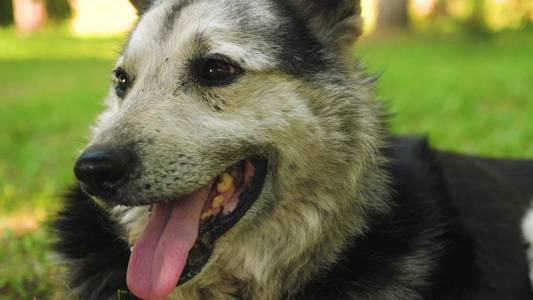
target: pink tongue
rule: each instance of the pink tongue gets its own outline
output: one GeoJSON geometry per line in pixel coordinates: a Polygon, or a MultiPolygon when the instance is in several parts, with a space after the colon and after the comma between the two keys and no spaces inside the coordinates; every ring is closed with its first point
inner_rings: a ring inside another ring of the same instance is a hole
{"type": "Polygon", "coordinates": [[[127,284],[132,293],[141,299],[151,300],[162,299],[168,296],[177,285],[185,266],[188,254],[197,239],[201,214],[208,196],[211,184],[206,187],[175,203],[154,205],[151,220],[134,246],[129,262],[127,273],[127,284]]]}

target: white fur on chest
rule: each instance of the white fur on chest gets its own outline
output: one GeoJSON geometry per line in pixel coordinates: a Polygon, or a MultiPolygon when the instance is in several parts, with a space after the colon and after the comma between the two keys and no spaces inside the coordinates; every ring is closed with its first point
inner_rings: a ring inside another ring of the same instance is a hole
{"type": "Polygon", "coordinates": [[[531,208],[527,213],[525,217],[522,222],[522,232],[525,239],[528,244],[528,250],[527,254],[529,263],[529,274],[531,282],[533,283],[533,208],[531,208]]]}
{"type": "Polygon", "coordinates": [[[139,237],[147,226],[150,216],[150,206],[135,207],[131,208],[123,206],[118,206],[112,209],[112,213],[115,218],[123,227],[125,229],[126,239],[130,245],[134,245],[135,242],[139,237]]]}

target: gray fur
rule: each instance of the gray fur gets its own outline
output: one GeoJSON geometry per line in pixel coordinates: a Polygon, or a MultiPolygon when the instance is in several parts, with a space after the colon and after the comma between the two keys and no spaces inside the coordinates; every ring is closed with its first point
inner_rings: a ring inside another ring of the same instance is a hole
{"type": "MultiPolygon", "coordinates": [[[[377,150],[383,146],[380,107],[373,99],[365,77],[355,69],[351,56],[351,44],[360,33],[359,1],[331,1],[327,2],[295,0],[287,3],[269,0],[221,1],[188,1],[166,0],[148,4],[137,1],[136,6],[143,9],[142,16],[117,64],[135,79],[124,99],[119,99],[112,89],[107,98],[108,109],[97,120],[90,145],[105,144],[127,145],[137,153],[140,164],[135,177],[119,191],[133,206],[171,199],[198,189],[227,167],[251,155],[261,155],[269,159],[269,170],[261,196],[241,221],[217,241],[213,256],[200,275],[175,291],[171,299],[233,299],[237,293],[246,299],[278,299],[284,295],[289,296],[320,270],[335,262],[338,254],[346,245],[348,236],[363,234],[367,228],[366,216],[369,212],[386,211],[386,179],[381,167],[384,163],[377,150]],[[223,54],[238,62],[245,71],[244,75],[231,85],[215,88],[202,87],[191,79],[190,61],[214,53],[223,54]],[[313,48],[312,57],[302,54],[291,47],[302,47],[288,39],[284,27],[305,20],[304,32],[313,48]]],[[[145,208],[116,207],[111,210],[126,231],[126,240],[133,244],[147,223],[149,211],[145,208]]],[[[413,266],[408,256],[404,263],[416,269],[411,276],[424,276],[424,267],[413,266]]],[[[407,284],[389,287],[396,294],[410,289],[407,284]]]]}

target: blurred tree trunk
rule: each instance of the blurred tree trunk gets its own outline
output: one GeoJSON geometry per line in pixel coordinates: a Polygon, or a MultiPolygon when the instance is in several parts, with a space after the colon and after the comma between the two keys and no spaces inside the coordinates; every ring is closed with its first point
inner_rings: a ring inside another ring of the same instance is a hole
{"type": "Polygon", "coordinates": [[[13,4],[11,0],[0,0],[0,26],[7,26],[13,24],[14,21],[13,16],[13,4]]]}
{"type": "Polygon", "coordinates": [[[473,12],[471,16],[466,23],[466,28],[468,32],[474,35],[485,36],[490,35],[490,30],[485,17],[486,13],[486,0],[474,0],[474,5],[473,12]]]}
{"type": "Polygon", "coordinates": [[[396,30],[400,29],[401,30],[407,29],[408,25],[408,0],[379,0],[379,12],[377,22],[377,30],[379,31],[396,30]]]}
{"type": "MultiPolygon", "coordinates": [[[[58,22],[64,21],[71,17],[71,8],[70,4],[68,0],[45,0],[46,11],[47,13],[47,17],[52,20],[58,22]]],[[[115,1],[117,0],[112,0],[115,1]]]]}
{"type": "Polygon", "coordinates": [[[17,29],[21,31],[26,32],[34,31],[44,26],[46,22],[47,17],[46,8],[44,0],[13,0],[14,10],[14,18],[17,29]]]}

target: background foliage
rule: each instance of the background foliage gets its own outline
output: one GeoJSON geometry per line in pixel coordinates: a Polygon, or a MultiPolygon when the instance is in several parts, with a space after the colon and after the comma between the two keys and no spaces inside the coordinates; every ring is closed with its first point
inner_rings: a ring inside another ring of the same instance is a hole
{"type": "Polygon", "coordinates": [[[12,24],[14,20],[13,17],[13,5],[12,1],[4,0],[0,0],[0,26],[6,26],[12,24]]]}
{"type": "Polygon", "coordinates": [[[56,21],[62,21],[67,19],[72,16],[71,15],[72,13],[70,5],[68,0],[45,0],[45,4],[48,17],[56,21]]]}

